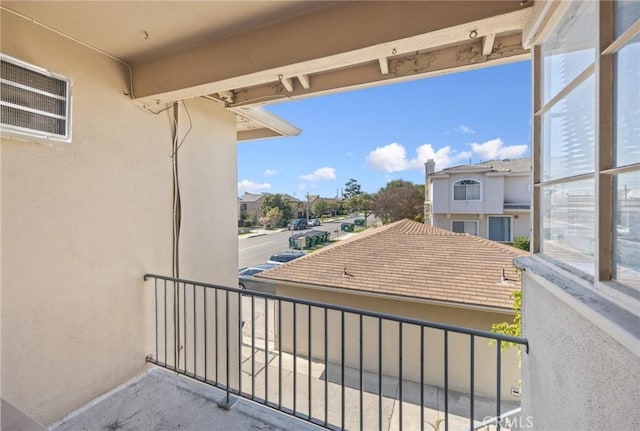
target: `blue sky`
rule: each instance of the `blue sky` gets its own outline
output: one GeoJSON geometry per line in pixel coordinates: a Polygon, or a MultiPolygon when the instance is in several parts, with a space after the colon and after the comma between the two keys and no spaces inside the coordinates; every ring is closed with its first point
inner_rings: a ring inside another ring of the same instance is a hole
{"type": "Polygon", "coordinates": [[[436,170],[451,166],[489,160],[530,156],[531,79],[529,61],[525,61],[460,73],[270,105],[266,109],[304,130],[298,137],[276,138],[238,144],[238,194],[253,192],[286,193],[300,198],[308,192],[326,197],[334,197],[350,178],[356,178],[365,192],[376,192],[390,180],[401,179],[417,183],[424,183],[424,162],[429,158],[436,159],[436,170]]]}

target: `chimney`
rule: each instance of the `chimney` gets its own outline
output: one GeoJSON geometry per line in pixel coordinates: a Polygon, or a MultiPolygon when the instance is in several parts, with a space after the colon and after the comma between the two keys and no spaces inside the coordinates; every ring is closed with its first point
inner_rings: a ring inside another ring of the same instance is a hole
{"type": "Polygon", "coordinates": [[[432,203],[430,197],[430,191],[429,176],[435,172],[435,163],[434,159],[429,159],[425,164],[425,191],[424,214],[424,223],[428,225],[432,225],[432,203]]]}
{"type": "Polygon", "coordinates": [[[435,172],[435,163],[434,159],[427,159],[429,160],[425,163],[426,171],[426,175],[427,177],[435,172]]]}

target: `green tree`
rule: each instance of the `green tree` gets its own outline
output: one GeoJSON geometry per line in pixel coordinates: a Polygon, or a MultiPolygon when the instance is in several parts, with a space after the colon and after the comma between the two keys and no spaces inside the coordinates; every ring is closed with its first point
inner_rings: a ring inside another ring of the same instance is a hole
{"type": "Polygon", "coordinates": [[[364,192],[351,196],[345,203],[345,207],[346,205],[348,211],[360,212],[361,210],[364,214],[365,226],[367,217],[371,214],[373,205],[373,196],[368,193],[364,192]]]}
{"type": "Polygon", "coordinates": [[[270,225],[271,226],[277,226],[282,220],[282,211],[276,207],[271,207],[266,213],[266,214],[259,218],[259,223],[266,227],[270,225]]]}
{"type": "Polygon", "coordinates": [[[312,206],[312,213],[317,217],[319,217],[326,213],[329,209],[329,207],[328,203],[325,199],[319,198],[314,201],[314,202],[312,206]]]}
{"type": "Polygon", "coordinates": [[[243,203],[240,208],[240,219],[243,226],[250,223],[251,222],[250,217],[250,215],[247,209],[247,204],[243,203]]]}
{"type": "Polygon", "coordinates": [[[266,196],[262,204],[261,209],[261,215],[266,216],[270,209],[275,208],[280,209],[281,213],[281,220],[290,220],[293,216],[293,212],[291,207],[281,194],[271,194],[266,196]]]}
{"type": "Polygon", "coordinates": [[[395,180],[390,182],[384,187],[379,190],[373,198],[372,207],[373,212],[385,223],[397,221],[405,218],[418,221],[422,221],[424,197],[420,187],[410,182],[403,180],[395,180]]]}
{"type": "Polygon", "coordinates": [[[352,197],[361,193],[361,187],[359,183],[358,183],[356,179],[351,178],[345,185],[345,188],[343,193],[343,197],[346,201],[347,200],[352,197]]]}
{"type": "Polygon", "coordinates": [[[342,204],[339,202],[335,200],[332,200],[328,201],[328,209],[331,213],[332,215],[336,215],[341,214],[343,210],[342,208],[342,204]]]}

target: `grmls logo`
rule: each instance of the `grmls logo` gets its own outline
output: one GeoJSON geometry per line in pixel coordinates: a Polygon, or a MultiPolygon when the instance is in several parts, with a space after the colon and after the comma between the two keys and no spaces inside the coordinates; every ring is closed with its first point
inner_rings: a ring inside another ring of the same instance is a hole
{"type": "Polygon", "coordinates": [[[486,416],[483,420],[483,424],[497,423],[502,428],[514,430],[525,429],[533,429],[534,425],[533,417],[529,416],[523,417],[522,416],[499,418],[496,421],[496,418],[492,416],[486,416]]]}

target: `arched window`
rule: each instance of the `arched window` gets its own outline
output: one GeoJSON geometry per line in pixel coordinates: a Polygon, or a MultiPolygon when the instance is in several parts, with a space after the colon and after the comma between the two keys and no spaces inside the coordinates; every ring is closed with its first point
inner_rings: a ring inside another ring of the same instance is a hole
{"type": "Polygon", "coordinates": [[[459,201],[460,200],[480,200],[481,192],[481,185],[479,181],[471,179],[461,179],[463,180],[456,181],[453,186],[453,200],[459,201]]]}

